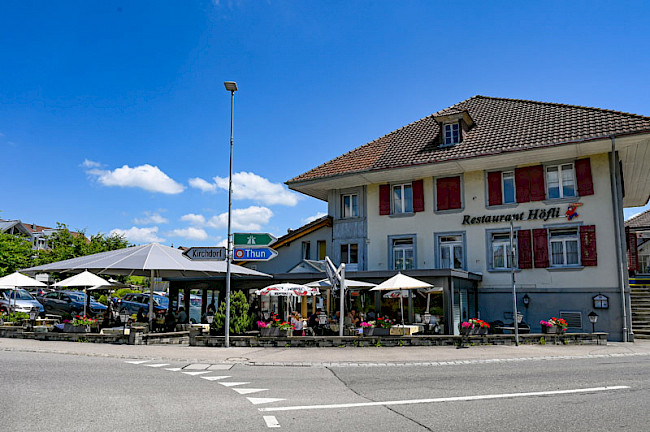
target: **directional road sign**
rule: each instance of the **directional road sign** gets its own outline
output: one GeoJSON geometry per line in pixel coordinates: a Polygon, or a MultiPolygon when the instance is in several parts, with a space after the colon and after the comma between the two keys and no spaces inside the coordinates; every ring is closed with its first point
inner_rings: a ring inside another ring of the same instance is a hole
{"type": "Polygon", "coordinates": [[[191,260],[212,261],[222,261],[226,259],[226,247],[192,247],[182,253],[191,260]]]}
{"type": "Polygon", "coordinates": [[[274,258],[278,255],[277,251],[267,247],[235,247],[233,251],[233,260],[240,261],[268,261],[274,258]]]}
{"type": "Polygon", "coordinates": [[[278,239],[269,233],[233,233],[233,239],[234,245],[239,246],[268,246],[274,243],[278,239]]]}

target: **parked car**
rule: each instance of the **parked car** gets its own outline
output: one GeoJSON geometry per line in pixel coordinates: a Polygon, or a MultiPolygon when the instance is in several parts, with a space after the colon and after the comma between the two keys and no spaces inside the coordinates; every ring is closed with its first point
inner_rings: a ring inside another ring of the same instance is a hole
{"type": "Polygon", "coordinates": [[[23,289],[12,289],[4,288],[0,290],[0,313],[6,313],[14,310],[14,304],[15,306],[15,312],[20,312],[29,313],[33,308],[37,308],[39,312],[39,315],[43,315],[45,312],[43,305],[36,300],[30,293],[23,289]]]}
{"type": "MultiPolygon", "coordinates": [[[[150,295],[145,293],[127,293],[121,298],[114,298],[114,309],[121,313],[124,309],[130,314],[137,314],[142,308],[145,314],[147,314],[149,310],[149,303],[150,295]]],[[[168,307],[168,300],[166,297],[154,294],[153,298],[154,300],[154,312],[157,314],[164,314],[168,307]]]]}
{"type": "MultiPolygon", "coordinates": [[[[37,298],[44,306],[46,313],[59,315],[63,314],[82,315],[84,311],[84,305],[86,298],[84,292],[74,291],[53,291],[37,298]]],[[[85,313],[89,316],[96,317],[103,315],[107,307],[93,299],[91,295],[89,306],[85,313]]]]}

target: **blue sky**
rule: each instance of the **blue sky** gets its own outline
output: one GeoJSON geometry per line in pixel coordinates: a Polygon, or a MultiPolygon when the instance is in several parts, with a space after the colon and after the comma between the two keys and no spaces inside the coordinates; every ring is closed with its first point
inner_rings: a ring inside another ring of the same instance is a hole
{"type": "MultiPolygon", "coordinates": [[[[647,24],[648,2],[586,2],[300,1],[149,1],[63,1],[1,2],[0,7],[0,181],[3,186],[0,217],[54,227],[58,221],[91,234],[118,231],[138,245],[149,241],[188,246],[223,244],[226,235],[230,97],[222,82],[236,80],[235,120],[233,232],[259,231],[282,235],[327,211],[326,203],[289,191],[283,182],[343,153],[409,123],[476,94],[592,106],[650,116],[650,35],[647,24]]],[[[626,217],[641,211],[626,208],[626,217]]]]}

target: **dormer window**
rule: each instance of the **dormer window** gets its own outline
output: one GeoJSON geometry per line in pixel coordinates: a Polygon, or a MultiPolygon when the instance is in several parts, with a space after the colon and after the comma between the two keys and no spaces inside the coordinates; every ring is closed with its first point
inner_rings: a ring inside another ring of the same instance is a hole
{"type": "Polygon", "coordinates": [[[451,124],[444,124],[444,146],[450,146],[458,144],[460,141],[460,132],[458,123],[451,124]]]}

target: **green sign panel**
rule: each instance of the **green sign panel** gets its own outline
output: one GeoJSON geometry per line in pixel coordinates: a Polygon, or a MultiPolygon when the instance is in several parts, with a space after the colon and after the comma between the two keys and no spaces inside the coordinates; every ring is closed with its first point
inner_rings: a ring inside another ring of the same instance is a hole
{"type": "Polygon", "coordinates": [[[278,239],[272,235],[268,233],[234,233],[233,236],[234,245],[239,246],[259,246],[261,247],[271,245],[278,239]]]}

